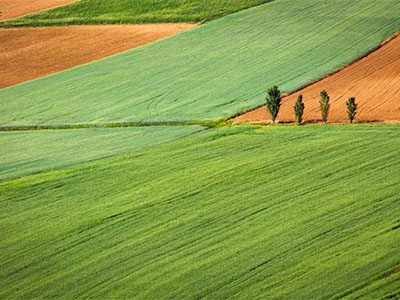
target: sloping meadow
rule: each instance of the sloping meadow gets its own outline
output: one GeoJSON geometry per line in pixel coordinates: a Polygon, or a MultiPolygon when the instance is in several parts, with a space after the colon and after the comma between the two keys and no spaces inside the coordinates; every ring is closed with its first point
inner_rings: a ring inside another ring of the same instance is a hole
{"type": "Polygon", "coordinates": [[[400,2],[396,0],[359,0],[355,1],[339,0],[334,1],[314,0],[295,1],[289,0],[276,0],[208,23],[192,30],[152,44],[105,59],[0,91],[0,103],[1,125],[69,124],[76,123],[103,123],[119,121],[151,122],[211,120],[232,115],[263,103],[266,89],[273,84],[278,84],[284,92],[288,92],[321,77],[354,60],[372,49],[400,28],[400,2]]]}
{"type": "Polygon", "coordinates": [[[399,295],[400,245],[399,195],[400,177],[400,134],[399,125],[310,126],[300,127],[229,127],[212,129],[171,142],[138,150],[116,157],[0,182],[0,299],[60,298],[131,299],[255,299],[324,299],[363,296],[369,299],[394,298],[399,295]]]}

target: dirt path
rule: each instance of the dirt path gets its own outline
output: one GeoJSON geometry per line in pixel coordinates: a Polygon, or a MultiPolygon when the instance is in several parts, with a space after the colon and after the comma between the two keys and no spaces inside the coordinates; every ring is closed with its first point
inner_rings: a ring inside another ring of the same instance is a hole
{"type": "Polygon", "coordinates": [[[44,10],[56,7],[65,5],[70,3],[80,1],[78,0],[0,0],[0,11],[2,14],[0,17],[0,22],[7,19],[14,18],[44,10]]]}
{"type": "Polygon", "coordinates": [[[78,26],[34,28],[0,29],[0,88],[6,87],[86,63],[96,60],[136,47],[140,46],[185,30],[191,29],[197,25],[191,24],[148,24],[144,25],[118,25],[96,26],[78,26]]]}
{"type": "MultiPolygon", "coordinates": [[[[331,100],[331,108],[329,117],[329,121],[334,122],[347,121],[346,108],[345,103],[349,97],[354,96],[359,104],[358,113],[355,120],[364,121],[376,121],[395,122],[400,121],[400,35],[395,38],[364,58],[332,75],[325,78],[297,92],[283,98],[281,109],[277,119],[284,122],[293,120],[293,106],[299,94],[303,94],[305,106],[304,121],[310,121],[321,120],[321,116],[319,108],[320,91],[326,88],[331,100]]],[[[260,108],[235,118],[235,122],[251,122],[260,123],[269,121],[270,118],[265,107],[260,108]]]]}

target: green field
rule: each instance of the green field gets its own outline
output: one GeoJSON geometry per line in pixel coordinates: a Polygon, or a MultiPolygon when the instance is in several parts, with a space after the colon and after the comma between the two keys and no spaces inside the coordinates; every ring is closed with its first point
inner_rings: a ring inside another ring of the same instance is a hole
{"type": "Polygon", "coordinates": [[[400,208],[399,204],[400,168],[400,125],[346,125],[293,127],[226,127],[211,129],[174,141],[115,157],[15,179],[4,180],[0,184],[0,299],[63,298],[128,299],[225,299],[321,299],[363,296],[367,298],[400,297],[400,208]]]}
{"type": "Polygon", "coordinates": [[[292,91],[307,83],[319,78],[366,53],[400,28],[400,2],[396,0],[338,0],[334,1],[316,0],[276,0],[208,23],[194,29],[146,46],[139,48],[102,60],[16,86],[0,90],[0,125],[74,124],[87,123],[211,120],[229,116],[264,103],[267,88],[277,83],[284,92],[292,91]]]}
{"type": "Polygon", "coordinates": [[[205,22],[250,7],[271,1],[272,0],[82,0],[79,2],[16,19],[11,20],[0,23],[0,27],[19,27],[54,26],[92,24],[121,24],[144,23],[181,22],[192,23],[205,22]]]}
{"type": "Polygon", "coordinates": [[[400,299],[400,124],[229,126],[221,119],[264,103],[266,90],[275,83],[286,93],[325,75],[371,51],[400,28],[400,0],[276,0],[271,2],[259,0],[83,0],[74,4],[2,23],[0,27],[151,22],[204,22],[251,6],[255,6],[148,45],[95,62],[15,86],[0,90],[0,299],[386,299],[400,299]]]}
{"type": "Polygon", "coordinates": [[[119,154],[136,149],[140,149],[179,138],[188,135],[192,134],[202,129],[200,126],[186,126],[164,127],[153,126],[151,127],[109,128],[93,129],[49,130],[0,132],[0,180],[9,177],[19,176],[41,171],[80,163],[103,158],[119,154]]]}

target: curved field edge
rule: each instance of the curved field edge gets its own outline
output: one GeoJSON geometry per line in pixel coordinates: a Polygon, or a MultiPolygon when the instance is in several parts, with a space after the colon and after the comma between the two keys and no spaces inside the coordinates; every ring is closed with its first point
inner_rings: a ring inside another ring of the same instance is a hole
{"type": "Polygon", "coordinates": [[[256,127],[228,127],[212,129],[178,140],[120,156],[0,183],[0,231],[2,236],[0,258],[2,274],[0,278],[0,296],[10,298],[51,298],[61,295],[70,298],[233,298],[238,299],[265,298],[325,299],[345,296],[351,299],[371,290],[377,298],[395,293],[398,275],[384,276],[399,268],[400,225],[398,195],[400,162],[398,154],[400,142],[398,125],[356,125],[352,126],[256,127]]]}
{"type": "Polygon", "coordinates": [[[197,126],[176,126],[172,127],[164,126],[154,126],[150,127],[108,128],[91,128],[58,130],[4,131],[0,131],[0,182],[11,177],[19,177],[34,173],[42,172],[50,169],[54,169],[117,155],[142,149],[162,143],[174,140],[201,131],[205,127],[197,126]]]}
{"type": "Polygon", "coordinates": [[[394,0],[373,1],[367,0],[348,1],[342,0],[333,1],[309,0],[302,1],[280,0],[259,6],[207,23],[192,30],[103,60],[16,86],[0,90],[0,101],[1,125],[22,125],[91,123],[208,120],[231,116],[264,103],[266,88],[277,83],[285,92],[289,92],[317,79],[356,59],[377,46],[400,28],[400,20],[397,15],[400,3],[394,0]]]}
{"type": "Polygon", "coordinates": [[[0,23],[0,27],[6,28],[15,27],[61,26],[78,25],[95,25],[118,24],[168,23],[196,23],[209,21],[251,7],[266,3],[272,0],[167,0],[116,0],[110,1],[87,0],[64,6],[16,19],[0,23]]]}

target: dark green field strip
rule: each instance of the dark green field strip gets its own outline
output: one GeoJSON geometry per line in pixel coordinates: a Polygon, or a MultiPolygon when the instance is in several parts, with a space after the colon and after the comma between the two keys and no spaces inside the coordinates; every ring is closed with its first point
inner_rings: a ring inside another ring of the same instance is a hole
{"type": "Polygon", "coordinates": [[[0,27],[27,27],[52,26],[102,24],[126,24],[149,23],[165,23],[176,22],[195,23],[208,21],[254,6],[271,1],[272,0],[81,0],[79,2],[49,10],[0,23],[0,27]]]}
{"type": "Polygon", "coordinates": [[[10,177],[14,177],[80,163],[116,155],[137,149],[142,149],[150,146],[169,141],[200,131],[203,128],[199,126],[159,127],[109,128],[93,129],[22,131],[0,132],[0,180],[10,177]]]}
{"type": "Polygon", "coordinates": [[[0,298],[16,299],[35,298],[75,298],[200,299],[240,299],[325,299],[342,296],[353,298],[371,292],[375,299],[398,291],[398,275],[387,275],[400,267],[399,193],[400,179],[400,127],[396,125],[358,125],[354,126],[257,127],[228,127],[211,129],[195,135],[121,156],[12,180],[0,182],[0,298]]]}
{"type": "Polygon", "coordinates": [[[369,51],[400,28],[400,2],[396,0],[358,0],[354,1],[340,0],[333,1],[317,0],[277,0],[214,21],[155,43],[96,62],[52,75],[16,86],[0,90],[0,126],[78,124],[85,123],[194,121],[212,120],[222,117],[235,115],[239,112],[263,104],[267,87],[277,83],[283,91],[292,91],[307,83],[319,78],[369,51]]]}

